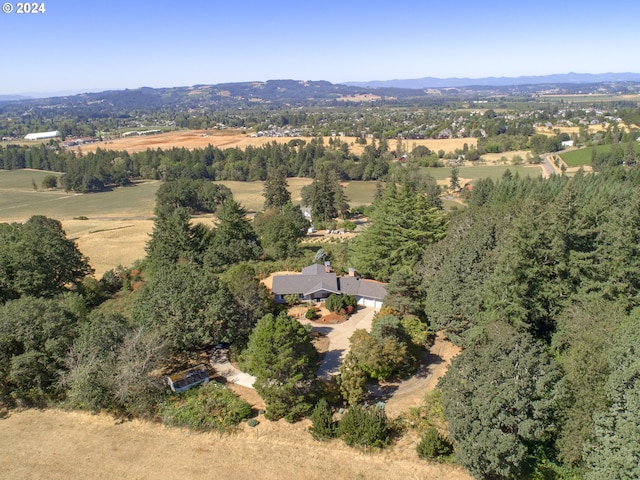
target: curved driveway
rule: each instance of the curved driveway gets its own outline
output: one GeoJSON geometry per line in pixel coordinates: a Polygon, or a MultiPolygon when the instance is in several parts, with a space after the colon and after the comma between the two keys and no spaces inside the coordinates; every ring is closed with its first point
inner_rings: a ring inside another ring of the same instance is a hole
{"type": "MultiPolygon", "coordinates": [[[[313,331],[319,332],[327,336],[329,343],[328,349],[317,372],[318,377],[327,380],[338,373],[338,369],[342,363],[350,345],[349,339],[356,329],[371,330],[372,321],[377,309],[370,307],[359,306],[358,311],[345,322],[333,325],[323,325],[312,322],[306,319],[299,319],[300,323],[311,325],[313,331]]],[[[252,388],[256,378],[241,371],[231,364],[228,360],[226,352],[221,355],[212,355],[210,362],[217,375],[225,378],[227,382],[233,383],[247,387],[252,388]]]]}
{"type": "Polygon", "coordinates": [[[338,370],[343,361],[350,346],[349,339],[356,329],[364,329],[367,331],[371,331],[372,321],[377,309],[370,307],[359,306],[358,311],[354,314],[346,321],[342,323],[333,325],[321,325],[310,321],[306,319],[299,319],[300,323],[312,325],[312,330],[325,334],[329,340],[329,344],[328,349],[317,372],[318,377],[327,380],[338,373],[338,370]]]}

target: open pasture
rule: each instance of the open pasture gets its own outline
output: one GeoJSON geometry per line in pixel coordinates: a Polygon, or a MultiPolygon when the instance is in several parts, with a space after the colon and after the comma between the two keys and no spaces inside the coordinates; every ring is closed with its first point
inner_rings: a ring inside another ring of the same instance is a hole
{"type": "MultiPolygon", "coordinates": [[[[603,153],[607,153],[611,151],[612,145],[600,145],[593,147],[586,147],[568,152],[560,153],[562,160],[566,163],[568,167],[576,167],[591,165],[591,160],[593,148],[596,148],[596,154],[603,153]]],[[[640,152],[640,144],[634,144],[635,152],[640,152]]],[[[626,145],[622,145],[622,149],[626,149],[626,145]]]]}
{"type": "MultiPolygon", "coordinates": [[[[542,174],[542,170],[540,166],[536,165],[465,165],[458,167],[460,180],[461,185],[468,182],[472,184],[476,181],[483,178],[490,178],[495,181],[501,178],[508,169],[514,176],[516,173],[522,177],[530,176],[536,177],[542,174]]],[[[451,175],[452,167],[425,167],[420,170],[429,173],[440,185],[448,185],[451,175]]]]}
{"type": "Polygon", "coordinates": [[[311,423],[307,420],[293,424],[262,421],[255,429],[242,424],[237,432],[224,435],[209,433],[198,434],[141,420],[123,421],[101,414],[46,409],[14,411],[0,423],[0,464],[13,480],[47,479],[51,480],[124,479],[150,480],[183,478],[187,479],[230,478],[237,480],[273,480],[298,478],[307,480],[350,479],[386,480],[391,478],[461,480],[471,480],[471,476],[460,467],[421,460],[414,449],[418,439],[416,435],[407,434],[386,451],[362,451],[348,447],[339,440],[315,442],[307,430],[311,423]]]}
{"type": "Polygon", "coordinates": [[[0,221],[23,221],[36,214],[44,215],[61,220],[82,216],[93,217],[123,217],[127,216],[146,217],[152,215],[155,201],[155,193],[160,183],[155,181],[137,183],[133,186],[117,188],[111,191],[95,194],[80,194],[65,192],[61,189],[49,190],[42,190],[40,185],[44,176],[57,173],[31,170],[0,171],[0,221]],[[34,181],[38,187],[37,192],[33,187],[34,181]]]}
{"type": "MultiPolygon", "coordinates": [[[[44,177],[53,173],[33,170],[17,170],[13,171],[0,171],[0,222],[23,222],[34,215],[43,215],[60,220],[69,238],[74,239],[82,253],[88,257],[97,277],[101,277],[104,272],[120,264],[127,266],[145,256],[145,246],[153,227],[153,213],[156,192],[161,182],[155,181],[141,182],[129,187],[120,187],[108,192],[88,194],[74,194],[59,190],[42,190],[40,186],[44,177]],[[33,187],[34,182],[38,187],[37,192],[33,187]]],[[[513,174],[538,176],[541,168],[534,166],[481,165],[459,167],[461,183],[470,182],[486,177],[499,179],[508,168],[513,174]]],[[[263,202],[263,182],[243,182],[223,181],[222,183],[230,188],[235,198],[250,212],[262,210],[263,202]]],[[[373,201],[377,182],[350,181],[344,183],[346,196],[352,206],[369,204],[373,201]]],[[[293,201],[300,202],[300,190],[313,180],[306,178],[288,178],[288,182],[293,201]]],[[[448,185],[451,167],[424,168],[442,185],[448,185]]],[[[193,221],[210,223],[210,215],[193,221]]]]}

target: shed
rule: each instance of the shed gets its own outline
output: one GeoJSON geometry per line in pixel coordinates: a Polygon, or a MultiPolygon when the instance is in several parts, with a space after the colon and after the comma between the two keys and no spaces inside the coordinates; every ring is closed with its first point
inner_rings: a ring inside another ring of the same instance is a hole
{"type": "Polygon", "coordinates": [[[167,377],[167,382],[171,390],[176,393],[183,392],[201,383],[207,383],[210,379],[209,373],[207,367],[203,364],[202,364],[167,377]]]}

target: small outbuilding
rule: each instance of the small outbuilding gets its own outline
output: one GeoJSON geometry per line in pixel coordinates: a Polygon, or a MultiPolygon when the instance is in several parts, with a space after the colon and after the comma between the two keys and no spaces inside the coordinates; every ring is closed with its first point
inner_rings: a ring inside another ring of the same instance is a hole
{"type": "Polygon", "coordinates": [[[209,382],[210,378],[207,367],[203,364],[197,366],[170,376],[166,377],[168,385],[172,391],[177,393],[185,391],[199,384],[209,382]]]}

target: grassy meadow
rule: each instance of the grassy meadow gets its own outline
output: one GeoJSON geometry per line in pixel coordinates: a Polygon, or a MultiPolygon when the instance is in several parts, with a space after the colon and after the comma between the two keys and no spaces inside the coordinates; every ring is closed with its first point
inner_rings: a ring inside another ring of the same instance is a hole
{"type": "MultiPolygon", "coordinates": [[[[44,190],[40,186],[45,176],[60,173],[32,170],[15,170],[11,171],[0,171],[0,222],[23,222],[34,215],[42,215],[60,220],[68,237],[75,240],[81,252],[89,258],[98,279],[104,272],[120,264],[126,266],[145,256],[145,246],[153,227],[153,212],[156,194],[160,181],[143,181],[127,187],[120,187],[104,193],[82,194],[68,193],[60,189],[44,190]]],[[[538,175],[541,169],[530,166],[482,165],[482,166],[460,166],[460,178],[465,182],[487,177],[499,179],[507,169],[522,175],[538,175]]],[[[250,212],[256,212],[262,209],[264,200],[262,196],[263,182],[245,182],[223,181],[219,183],[229,186],[235,198],[250,212]]],[[[351,206],[366,205],[372,203],[377,182],[351,181],[342,183],[351,206]]],[[[300,190],[313,180],[306,178],[288,178],[288,182],[293,201],[300,202],[300,190]]],[[[448,184],[451,167],[425,169],[443,185],[448,184]]],[[[446,210],[462,206],[458,201],[445,201],[446,210]]],[[[193,220],[210,224],[212,216],[202,216],[193,220]]]]}
{"type": "MultiPolygon", "coordinates": [[[[560,154],[562,160],[566,163],[568,167],[576,167],[590,165],[593,148],[595,148],[597,153],[607,153],[611,151],[612,145],[600,145],[593,147],[587,147],[560,154]]],[[[635,144],[634,147],[636,152],[640,152],[640,144],[635,144]]],[[[623,149],[625,149],[627,145],[622,145],[623,149]]]]}
{"type": "Polygon", "coordinates": [[[65,192],[61,189],[49,190],[42,190],[41,184],[44,177],[52,174],[60,177],[59,173],[34,170],[14,170],[12,171],[0,171],[0,221],[23,221],[36,214],[44,215],[61,220],[82,216],[92,217],[111,216],[151,216],[153,212],[156,191],[160,184],[159,182],[141,182],[129,187],[121,187],[110,191],[97,194],[79,194],[65,192]],[[38,189],[34,189],[34,182],[38,189]]]}
{"type": "MultiPolygon", "coordinates": [[[[496,180],[502,177],[507,169],[513,174],[517,174],[523,177],[527,176],[536,177],[542,174],[541,167],[534,165],[466,165],[458,167],[460,179],[470,183],[482,178],[489,178],[496,180]]],[[[421,170],[430,174],[439,184],[448,184],[451,174],[452,167],[425,167],[421,170]]]]}

